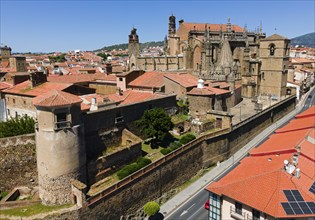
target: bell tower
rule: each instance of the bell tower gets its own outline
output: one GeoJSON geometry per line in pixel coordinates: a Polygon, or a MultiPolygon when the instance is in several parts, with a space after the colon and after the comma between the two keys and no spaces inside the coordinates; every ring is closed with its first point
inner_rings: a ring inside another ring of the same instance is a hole
{"type": "Polygon", "coordinates": [[[179,54],[179,42],[180,38],[176,36],[176,17],[173,15],[172,14],[169,18],[168,29],[168,37],[169,55],[170,55],[174,56],[179,54]]]}
{"type": "Polygon", "coordinates": [[[36,132],[36,138],[37,167],[38,171],[39,195],[43,204],[49,205],[70,203],[71,199],[71,186],[70,179],[76,179],[86,184],[86,158],[84,134],[84,129],[81,114],[80,103],[83,101],[78,97],[71,94],[54,90],[44,94],[33,99],[33,103],[36,108],[37,119],[36,132]]]}
{"type": "Polygon", "coordinates": [[[1,62],[2,66],[8,66],[9,64],[9,59],[11,55],[11,48],[5,45],[6,46],[0,47],[1,57],[1,62]]]}
{"type": "Polygon", "coordinates": [[[275,34],[271,36],[260,40],[260,46],[259,53],[260,51],[261,69],[260,73],[261,81],[259,95],[268,95],[275,99],[279,100],[283,96],[285,96],[286,92],[287,75],[289,62],[289,56],[290,40],[280,35],[275,34]]]}
{"type": "Polygon", "coordinates": [[[129,70],[138,69],[138,65],[137,58],[139,57],[140,53],[139,42],[139,38],[136,32],[138,30],[135,28],[133,28],[129,36],[128,52],[129,56],[129,70]]]}

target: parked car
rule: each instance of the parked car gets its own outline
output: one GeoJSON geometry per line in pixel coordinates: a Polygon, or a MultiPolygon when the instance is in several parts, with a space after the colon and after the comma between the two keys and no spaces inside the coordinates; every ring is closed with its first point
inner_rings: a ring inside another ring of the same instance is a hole
{"type": "Polygon", "coordinates": [[[204,205],[204,208],[208,210],[209,210],[210,206],[209,205],[209,200],[207,200],[204,205]]]}

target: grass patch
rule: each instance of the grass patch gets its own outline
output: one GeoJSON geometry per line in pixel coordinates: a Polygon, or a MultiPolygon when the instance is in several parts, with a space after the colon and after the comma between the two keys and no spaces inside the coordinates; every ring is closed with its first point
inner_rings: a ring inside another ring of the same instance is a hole
{"type": "Polygon", "coordinates": [[[4,210],[0,210],[0,214],[11,216],[15,216],[26,217],[34,215],[41,213],[45,213],[56,210],[60,210],[59,209],[71,207],[71,205],[69,204],[65,205],[53,206],[45,206],[41,204],[33,204],[35,205],[31,205],[23,207],[8,209],[4,210]]]}
{"type": "Polygon", "coordinates": [[[0,201],[5,197],[7,196],[9,192],[3,191],[5,192],[0,192],[0,201]]]}
{"type": "Polygon", "coordinates": [[[184,114],[178,114],[173,116],[172,115],[171,120],[175,125],[185,121],[187,121],[189,116],[184,114]]]}
{"type": "Polygon", "coordinates": [[[153,162],[159,159],[164,156],[160,153],[161,148],[162,150],[163,148],[159,146],[158,148],[152,149],[150,145],[143,142],[142,145],[142,150],[146,155],[145,157],[149,158],[152,162],[153,162]]]}

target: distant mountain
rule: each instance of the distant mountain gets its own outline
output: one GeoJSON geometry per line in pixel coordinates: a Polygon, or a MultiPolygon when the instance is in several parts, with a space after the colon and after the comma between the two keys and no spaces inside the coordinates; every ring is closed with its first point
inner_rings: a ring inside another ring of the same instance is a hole
{"type": "Polygon", "coordinates": [[[296,37],[291,39],[291,45],[294,46],[299,45],[303,45],[305,47],[311,47],[315,48],[315,32],[307,34],[300,36],[296,37]]]}
{"type": "MultiPolygon", "coordinates": [[[[128,44],[126,43],[124,44],[119,44],[108,46],[106,46],[100,49],[95,50],[95,52],[97,52],[103,50],[108,50],[108,51],[116,49],[116,50],[121,49],[123,50],[128,49],[128,44]]],[[[164,41],[152,41],[150,42],[140,43],[140,50],[144,49],[145,48],[151,47],[162,46],[164,45],[164,41]]]]}

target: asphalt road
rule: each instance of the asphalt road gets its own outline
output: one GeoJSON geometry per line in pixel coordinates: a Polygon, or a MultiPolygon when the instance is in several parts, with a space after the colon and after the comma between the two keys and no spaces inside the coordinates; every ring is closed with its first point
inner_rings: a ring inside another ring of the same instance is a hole
{"type": "MultiPolygon", "coordinates": [[[[209,211],[204,208],[204,204],[208,198],[208,192],[203,189],[197,193],[182,205],[178,207],[175,211],[172,212],[172,214],[166,217],[165,220],[207,220],[208,218],[208,212],[209,211]]],[[[315,105],[315,91],[313,88],[313,91],[307,96],[303,107],[299,112],[299,113],[306,110],[307,109],[313,105],[315,105]]],[[[235,162],[235,166],[234,164],[232,167],[225,171],[219,176],[215,179],[215,181],[221,178],[228,173],[238,165],[239,160],[243,158],[241,158],[235,162]]],[[[268,137],[256,143],[259,145],[265,141],[268,137]]],[[[287,124],[289,120],[293,118],[289,118],[285,124],[287,124]]],[[[212,181],[208,183],[209,185],[212,181]]]]}

